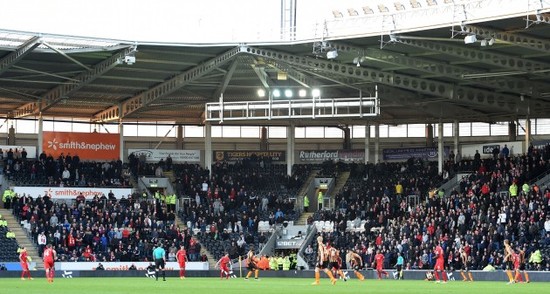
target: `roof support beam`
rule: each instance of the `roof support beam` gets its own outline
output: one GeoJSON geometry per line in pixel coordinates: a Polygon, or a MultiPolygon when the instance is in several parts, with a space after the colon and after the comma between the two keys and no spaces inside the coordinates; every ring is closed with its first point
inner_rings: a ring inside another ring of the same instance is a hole
{"type": "Polygon", "coordinates": [[[216,90],[213,96],[213,98],[219,98],[222,93],[224,93],[233,75],[238,64],[238,63],[237,59],[233,60],[229,68],[229,69],[224,76],[221,84],[216,90]]]}
{"type": "Polygon", "coordinates": [[[465,25],[463,28],[464,31],[468,33],[483,37],[483,38],[488,39],[494,38],[495,40],[514,45],[546,53],[550,52],[550,41],[543,39],[536,38],[523,35],[489,29],[481,27],[470,25],[465,25]]]}
{"type": "Polygon", "coordinates": [[[20,60],[22,59],[31,52],[42,43],[40,37],[35,36],[24,43],[13,52],[9,54],[5,57],[0,60],[0,75],[1,75],[20,60]]]}
{"type": "Polygon", "coordinates": [[[350,65],[343,65],[335,62],[294,55],[276,51],[249,47],[245,47],[245,52],[252,55],[259,56],[272,59],[292,65],[322,72],[328,72],[334,74],[397,87],[432,96],[441,97],[467,104],[481,105],[495,109],[504,109],[508,111],[516,111],[517,97],[485,90],[418,78],[402,74],[388,73],[368,68],[362,68],[350,65]]]}
{"type": "Polygon", "coordinates": [[[517,72],[519,74],[546,74],[550,73],[550,64],[540,62],[522,58],[514,57],[508,55],[490,52],[487,50],[478,50],[466,47],[467,46],[457,46],[417,39],[416,37],[400,36],[398,38],[401,43],[414,47],[422,49],[462,58],[466,60],[488,64],[513,71],[517,72]]]}
{"type": "Polygon", "coordinates": [[[118,65],[125,56],[133,50],[132,48],[127,48],[124,50],[120,51],[109,58],[99,63],[90,70],[75,76],[73,81],[59,85],[45,94],[39,101],[26,104],[13,111],[13,115],[15,118],[19,118],[45,111],[53,106],[61,100],[76,91],[80,89],[87,84],[93,81],[100,76],[118,65]]]}
{"type": "Polygon", "coordinates": [[[242,47],[236,47],[207,61],[164,82],[157,85],[146,91],[123,102],[120,106],[116,105],[108,108],[96,114],[92,117],[92,121],[110,121],[122,119],[130,114],[141,110],[156,100],[172,93],[184,86],[202,77],[222,65],[234,59],[236,55],[241,52],[242,47]]]}
{"type": "MultiPolygon", "coordinates": [[[[364,49],[343,44],[330,42],[330,46],[340,51],[353,53],[355,52],[367,59],[371,59],[384,62],[405,68],[412,68],[416,70],[424,72],[430,75],[429,77],[439,77],[443,76],[459,80],[463,80],[471,76],[487,74],[489,76],[494,73],[488,73],[468,67],[444,63],[423,58],[413,57],[397,53],[387,50],[382,50],[375,48],[368,48],[364,49]]],[[[480,81],[481,77],[476,79],[476,83],[488,88],[493,88],[505,92],[528,95],[535,95],[543,89],[549,88],[545,84],[533,82],[526,79],[509,76],[500,76],[497,78],[486,78],[480,81]]]]}

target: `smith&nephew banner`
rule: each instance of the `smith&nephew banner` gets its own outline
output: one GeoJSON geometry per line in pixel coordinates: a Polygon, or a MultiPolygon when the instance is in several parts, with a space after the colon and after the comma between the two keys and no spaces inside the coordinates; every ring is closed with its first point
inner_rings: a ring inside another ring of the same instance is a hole
{"type": "Polygon", "coordinates": [[[120,139],[119,134],[91,133],[59,132],[43,132],[43,143],[42,141],[43,150],[47,155],[51,155],[55,158],[59,157],[62,153],[66,155],[70,153],[71,156],[78,155],[80,159],[89,160],[115,160],[120,158],[120,139]]]}

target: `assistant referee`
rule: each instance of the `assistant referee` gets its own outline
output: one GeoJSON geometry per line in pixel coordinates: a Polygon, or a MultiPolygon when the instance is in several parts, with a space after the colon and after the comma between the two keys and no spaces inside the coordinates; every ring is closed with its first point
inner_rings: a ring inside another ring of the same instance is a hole
{"type": "Polygon", "coordinates": [[[155,262],[155,269],[156,267],[155,276],[155,277],[158,282],[158,276],[159,272],[162,268],[162,273],[163,281],[166,281],[165,274],[165,262],[166,264],[165,251],[163,247],[162,248],[162,243],[158,242],[157,246],[153,251],[153,258],[155,262]]]}

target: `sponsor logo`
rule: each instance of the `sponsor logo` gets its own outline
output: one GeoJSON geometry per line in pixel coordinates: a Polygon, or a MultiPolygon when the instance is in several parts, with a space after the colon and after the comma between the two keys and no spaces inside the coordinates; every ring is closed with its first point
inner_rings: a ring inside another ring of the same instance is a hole
{"type": "Polygon", "coordinates": [[[58,143],[55,137],[53,140],[47,142],[48,144],[48,148],[53,148],[51,149],[57,150],[57,145],[58,143]]]}
{"type": "Polygon", "coordinates": [[[153,154],[153,152],[149,150],[136,150],[131,153],[138,157],[141,157],[139,156],[143,155],[147,158],[152,158],[153,154]]]}
{"type": "Polygon", "coordinates": [[[496,144],[494,145],[484,145],[482,148],[482,153],[485,154],[492,154],[493,150],[496,148],[500,149],[500,145],[496,144]]]}
{"type": "Polygon", "coordinates": [[[324,150],[326,151],[319,151],[321,152],[313,151],[300,151],[299,156],[300,160],[331,160],[338,159],[339,155],[338,151],[328,151],[324,150]]]}

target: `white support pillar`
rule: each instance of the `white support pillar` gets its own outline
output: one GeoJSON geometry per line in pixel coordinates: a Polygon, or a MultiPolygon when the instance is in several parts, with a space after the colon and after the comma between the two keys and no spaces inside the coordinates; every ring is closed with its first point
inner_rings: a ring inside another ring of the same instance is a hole
{"type": "Polygon", "coordinates": [[[531,137],[531,121],[528,117],[525,122],[525,138],[524,147],[525,152],[526,154],[530,145],[531,137]]]}
{"type": "Polygon", "coordinates": [[[365,156],[364,160],[365,164],[369,163],[370,159],[370,124],[367,123],[365,126],[365,146],[364,148],[365,156]]]}
{"type": "Polygon", "coordinates": [[[375,147],[374,162],[376,165],[379,161],[379,157],[380,141],[379,127],[379,123],[376,123],[375,126],[375,147]]]}
{"type": "MultiPolygon", "coordinates": [[[[459,157],[459,124],[458,120],[454,120],[453,125],[453,147],[456,160],[457,159],[460,159],[457,157],[459,157]]],[[[462,154],[460,154],[460,158],[461,158],[462,154]]]]}
{"type": "Polygon", "coordinates": [[[288,126],[287,127],[287,153],[286,157],[287,169],[287,175],[290,176],[292,175],[292,168],[295,162],[295,155],[294,157],[295,149],[295,128],[293,124],[292,124],[288,126]]]}
{"type": "Polygon", "coordinates": [[[443,153],[443,128],[443,123],[439,122],[441,123],[438,123],[438,170],[439,174],[442,174],[443,172],[443,160],[444,162],[443,153]]]}
{"type": "Polygon", "coordinates": [[[43,151],[43,118],[41,113],[39,114],[38,123],[38,154],[36,154],[37,158],[38,158],[43,151]]]}
{"type": "Polygon", "coordinates": [[[120,146],[119,155],[119,159],[124,162],[125,161],[124,152],[124,144],[123,127],[123,123],[121,119],[119,122],[118,128],[119,134],[119,142],[120,146]]]}
{"type": "Polygon", "coordinates": [[[211,172],[212,160],[213,153],[212,148],[211,123],[207,122],[206,122],[204,127],[205,129],[205,147],[204,164],[204,168],[211,172]]]}

